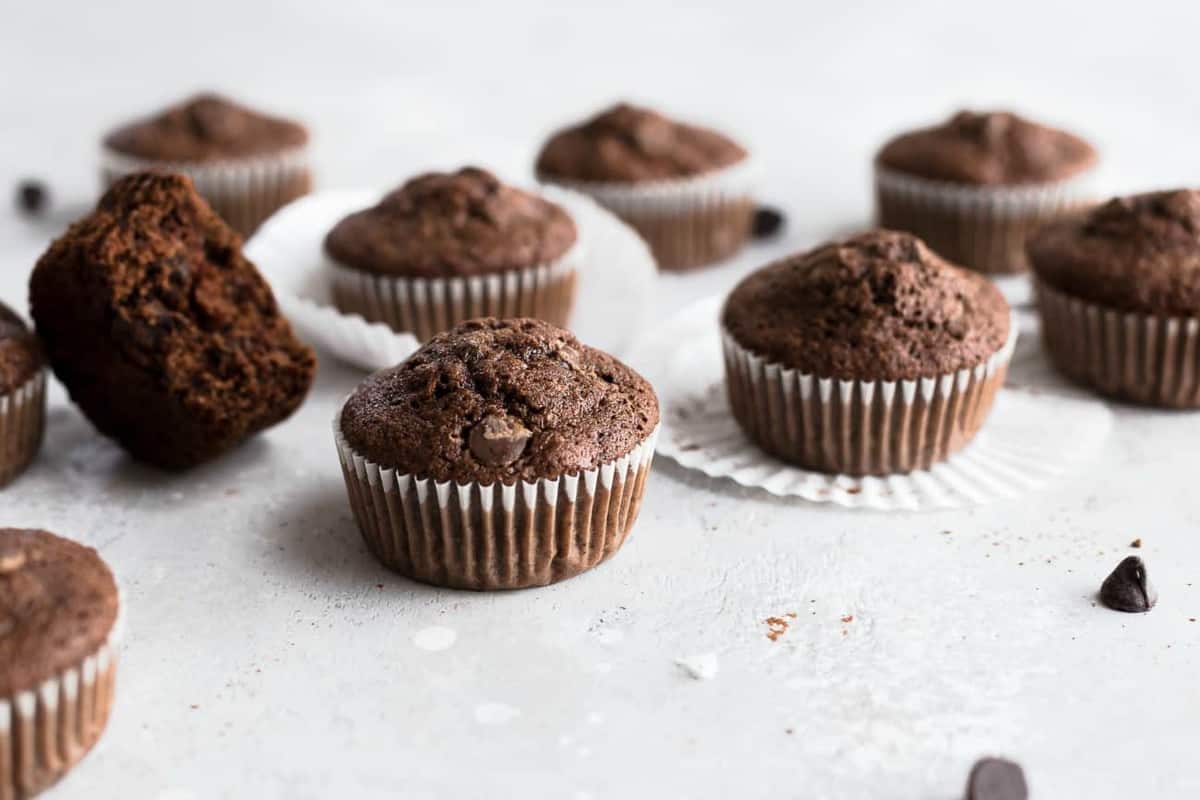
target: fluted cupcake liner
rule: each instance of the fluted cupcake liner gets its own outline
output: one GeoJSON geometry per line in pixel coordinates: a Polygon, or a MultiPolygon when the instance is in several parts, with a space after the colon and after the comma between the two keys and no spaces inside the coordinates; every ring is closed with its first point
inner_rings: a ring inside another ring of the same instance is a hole
{"type": "Polygon", "coordinates": [[[741,346],[727,330],[722,330],[727,392],[734,417],[750,439],[767,452],[786,461],[821,472],[851,475],[890,475],[926,469],[964,447],[981,427],[1005,378],[1015,345],[1017,328],[1014,321],[1004,347],[978,365],[933,378],[893,381],[863,381],[822,378],[773,363],[741,346]]]}
{"type": "Polygon", "coordinates": [[[11,696],[0,696],[0,800],[22,800],[31,797],[56,782],[93,747],[103,733],[113,705],[121,624],[119,617],[104,643],[93,653],[74,666],[30,689],[18,692],[11,696]]]}
{"type": "Polygon", "coordinates": [[[413,278],[372,273],[344,266],[326,257],[334,303],[344,313],[358,314],[369,322],[382,322],[398,332],[411,332],[422,342],[462,321],[485,316],[538,318],[563,327],[567,326],[575,296],[578,265],[583,248],[577,244],[553,263],[496,274],[439,278],[413,278]]]}
{"type": "Polygon", "coordinates": [[[1086,174],[1058,182],[1017,186],[968,186],[921,178],[892,171],[875,165],[875,180],[878,223],[880,227],[911,232],[922,239],[935,251],[949,260],[984,273],[1017,273],[1029,270],[1024,247],[1025,239],[1034,230],[1045,223],[1086,206],[1093,198],[1091,174],[1086,174]]]}
{"type": "Polygon", "coordinates": [[[1168,408],[1189,409],[1200,408],[1200,317],[1169,317],[1121,311],[1065,294],[1037,279],[1036,288],[1044,346],[1056,368],[1066,376],[1103,394],[1134,403],[1168,408]]]}
{"type": "Polygon", "coordinates": [[[37,374],[9,393],[0,395],[0,488],[10,482],[25,469],[38,453],[43,438],[45,419],[45,394],[46,376],[42,369],[37,374]]]}
{"type": "Polygon", "coordinates": [[[676,271],[689,270],[720,261],[735,254],[749,237],[755,208],[753,197],[755,166],[747,160],[739,164],[690,178],[637,183],[570,181],[539,175],[540,180],[586,194],[631,225],[648,243],[661,269],[676,271]]]}
{"type": "Polygon", "coordinates": [[[369,550],[384,565],[412,579],[434,585],[473,590],[517,589],[551,584],[571,577],[599,564],[620,548],[637,518],[654,451],[658,428],[626,455],[594,469],[556,478],[505,484],[439,482],[383,468],[353,450],[341,433],[340,412],[334,420],[334,434],[352,511],[369,550]]]}
{"type": "Polygon", "coordinates": [[[186,174],[192,179],[198,191],[224,220],[244,236],[248,236],[278,209],[311,191],[312,181],[307,148],[298,148],[278,155],[207,162],[174,162],[137,158],[104,148],[101,157],[102,178],[106,187],[128,173],[150,170],[162,170],[186,174]]]}

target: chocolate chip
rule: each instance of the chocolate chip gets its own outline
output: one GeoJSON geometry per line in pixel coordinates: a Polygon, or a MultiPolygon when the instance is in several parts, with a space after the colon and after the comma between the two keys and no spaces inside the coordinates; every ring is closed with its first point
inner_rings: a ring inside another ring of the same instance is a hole
{"type": "Polygon", "coordinates": [[[16,200],[18,208],[22,213],[32,216],[40,215],[46,208],[49,194],[46,185],[40,181],[28,179],[20,182],[18,186],[16,200]]]}
{"type": "Polygon", "coordinates": [[[1138,556],[1129,556],[1123,560],[1104,581],[1100,590],[1100,600],[1111,609],[1126,612],[1147,612],[1157,603],[1157,593],[1149,581],[1144,562],[1138,556]]]}
{"type": "Polygon", "coordinates": [[[753,220],[752,233],[755,238],[766,238],[776,235],[782,229],[785,219],[781,210],[772,207],[762,206],[756,209],[753,220]]]}
{"type": "Polygon", "coordinates": [[[976,762],[971,771],[968,782],[966,800],[1028,800],[1028,789],[1022,768],[1014,762],[996,758],[983,758],[976,762]]]}
{"type": "Polygon", "coordinates": [[[518,421],[506,416],[490,415],[485,417],[472,428],[469,438],[469,449],[478,461],[488,466],[503,466],[516,461],[523,453],[531,437],[531,432],[518,421]]]}

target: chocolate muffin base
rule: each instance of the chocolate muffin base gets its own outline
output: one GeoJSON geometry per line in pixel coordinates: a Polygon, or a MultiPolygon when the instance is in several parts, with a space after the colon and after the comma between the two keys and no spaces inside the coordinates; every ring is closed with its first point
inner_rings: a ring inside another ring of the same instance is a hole
{"type": "Polygon", "coordinates": [[[752,197],[753,165],[744,163],[729,168],[687,179],[658,181],[644,184],[565,181],[544,175],[538,176],[543,182],[560,185],[588,196],[615,214],[636,230],[649,246],[661,270],[686,271],[710,265],[735,255],[750,236],[756,204],[752,197]]]}
{"type": "Polygon", "coordinates": [[[1024,246],[1026,237],[1046,222],[1076,212],[1090,204],[1087,176],[1054,183],[1015,187],[987,187],[961,186],[919,178],[876,167],[875,180],[878,226],[888,229],[911,232],[924,240],[929,247],[950,261],[985,273],[1006,274],[1026,272],[1029,266],[1024,246]]]}
{"type": "Polygon", "coordinates": [[[0,488],[13,481],[29,464],[39,452],[43,438],[45,421],[45,371],[39,370],[38,374],[9,393],[0,396],[0,488]]]}
{"type": "Polygon", "coordinates": [[[262,157],[206,163],[172,163],[136,158],[105,149],[102,158],[102,180],[106,188],[123,176],[132,172],[158,169],[185,174],[191,177],[198,191],[227,223],[246,238],[277,210],[312,191],[312,180],[307,150],[302,149],[272,157],[262,157]]]}
{"type": "Polygon", "coordinates": [[[566,328],[574,304],[577,280],[576,264],[579,250],[575,248],[554,264],[490,275],[447,278],[411,278],[370,273],[327,261],[334,303],[343,313],[358,314],[368,321],[384,323],[396,331],[412,333],[421,342],[466,320],[490,316],[501,318],[532,317],[566,328]]]}
{"type": "Polygon", "coordinates": [[[368,548],[382,564],[412,579],[437,586],[474,590],[501,590],[543,586],[570,578],[604,561],[621,547],[637,518],[651,465],[657,429],[626,455],[599,468],[557,478],[513,484],[441,483],[381,468],[353,450],[341,434],[340,412],[334,422],[334,434],[352,511],[368,548]]]}
{"type": "Polygon", "coordinates": [[[108,639],[96,653],[85,658],[81,663],[42,683],[38,687],[7,697],[0,697],[0,800],[26,800],[52,785],[70,770],[97,742],[104,731],[112,708],[116,678],[118,622],[108,639]]]}
{"type": "Polygon", "coordinates": [[[1003,348],[975,367],[933,378],[899,381],[848,381],[816,377],[772,363],[742,347],[727,331],[722,331],[727,391],[732,413],[746,435],[764,451],[783,460],[819,472],[856,476],[900,474],[932,467],[966,445],[984,423],[1004,379],[1017,337],[1015,323],[1003,348]]]}
{"type": "Polygon", "coordinates": [[[1200,317],[1165,317],[1116,310],[1060,292],[1039,279],[1035,283],[1044,347],[1055,367],[1065,376],[1102,394],[1131,403],[1173,409],[1200,409],[1200,317]]]}

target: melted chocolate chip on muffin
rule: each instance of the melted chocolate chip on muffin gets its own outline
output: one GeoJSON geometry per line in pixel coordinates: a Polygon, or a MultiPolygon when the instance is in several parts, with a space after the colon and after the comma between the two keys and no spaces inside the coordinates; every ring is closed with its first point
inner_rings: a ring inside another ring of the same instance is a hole
{"type": "Polygon", "coordinates": [[[494,483],[551,478],[594,468],[628,454],[654,430],[660,417],[654,389],[640,376],[612,356],[578,342],[572,334],[543,321],[528,319],[470,321],[435,337],[402,364],[369,377],[348,400],[341,415],[341,430],[351,448],[376,464],[437,481],[494,483]]]}
{"type": "Polygon", "coordinates": [[[377,206],[347,216],[328,234],[324,246],[331,257],[342,265],[373,273],[417,277],[439,277],[490,274],[548,264],[563,256],[576,243],[577,233],[573,221],[562,208],[539,197],[505,185],[484,169],[469,167],[454,173],[430,173],[414,178],[384,197],[377,206]]]}
{"type": "Polygon", "coordinates": [[[304,146],[309,141],[306,129],[295,122],[262,114],[215,94],[201,94],[148,118],[136,121],[113,132],[106,137],[105,146],[119,153],[139,158],[170,162],[204,162],[222,159],[270,155],[304,146]]]}
{"type": "Polygon", "coordinates": [[[0,528],[0,699],[35,687],[40,683],[78,665],[102,646],[116,623],[118,612],[118,593],[113,575],[93,549],[44,531],[0,528]]]}
{"type": "Polygon", "coordinates": [[[1082,216],[1047,224],[1028,241],[1027,250],[1034,269],[1040,279],[1061,292],[1118,310],[1161,315],[1200,316],[1200,190],[1180,189],[1113,199],[1082,216]]]}
{"type": "Polygon", "coordinates": [[[747,153],[740,145],[716,131],[671,120],[654,111],[626,104],[618,104],[580,125],[556,133],[544,146],[537,160],[536,169],[540,176],[553,180],[600,182],[639,182],[695,176],[737,164],[746,158],[747,153]]]}
{"type": "Polygon", "coordinates": [[[971,185],[1014,185],[1062,180],[1084,171],[1096,163],[1098,154],[1087,142],[1068,132],[1040,125],[1008,112],[980,113],[961,111],[944,124],[903,134],[887,143],[877,156],[879,166],[902,173],[928,179],[971,185]]]}
{"type": "Polygon", "coordinates": [[[17,314],[0,302],[0,395],[6,394],[18,388],[35,376],[43,364],[43,358],[40,346],[35,335],[31,332],[17,314]]]}
{"type": "Polygon", "coordinates": [[[102,198],[94,212],[73,225],[39,260],[30,283],[32,313],[53,369],[74,400],[100,431],[116,439],[135,457],[165,467],[186,467],[213,457],[290,415],[304,399],[316,370],[313,351],[295,338],[262,275],[242,254],[240,237],[214,214],[185,176],[140,172],[117,181],[102,198]]]}
{"type": "Polygon", "coordinates": [[[1009,309],[1002,295],[988,279],[942,260],[913,235],[889,231],[872,231],[770,264],[744,279],[732,292],[722,312],[722,324],[743,347],[769,360],[814,376],[852,380],[906,380],[943,375],[981,363],[1004,346],[1009,333],[1009,309]]]}

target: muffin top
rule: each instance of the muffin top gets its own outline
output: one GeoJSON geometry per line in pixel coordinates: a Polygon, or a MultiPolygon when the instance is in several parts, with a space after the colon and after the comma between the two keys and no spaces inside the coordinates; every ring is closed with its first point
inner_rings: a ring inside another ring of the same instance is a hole
{"type": "Polygon", "coordinates": [[[694,176],[737,164],[746,158],[747,152],[738,144],[716,131],[671,120],[654,111],[627,104],[618,104],[585,122],[554,134],[544,146],[537,160],[536,170],[542,178],[575,181],[634,183],[694,176]]]}
{"type": "Polygon", "coordinates": [[[43,364],[42,352],[36,337],[28,328],[18,315],[7,306],[0,302],[0,395],[6,394],[16,389],[33,377],[43,364]]]}
{"type": "Polygon", "coordinates": [[[1068,294],[1119,310],[1151,314],[1200,316],[1200,189],[1179,189],[1113,199],[1081,215],[1057,221],[1038,229],[1027,243],[1028,256],[1037,275],[1049,285],[1068,294]]]}
{"type": "Polygon", "coordinates": [[[724,327],[744,347],[766,359],[818,377],[848,380],[907,380],[938,376],[978,365],[1003,347],[1009,334],[1009,307],[1000,292],[983,276],[945,262],[911,234],[877,230],[772,263],[745,278],[729,296],[721,316],[724,327]]]}
{"type": "Polygon", "coordinates": [[[877,163],[881,166],[902,173],[928,179],[969,185],[992,186],[1018,185],[1063,180],[1086,170],[1097,162],[1097,153],[1087,142],[1067,132],[1037,124],[1009,112],[985,112],[960,111],[943,124],[903,134],[889,141],[878,154],[877,163]]]}
{"type": "Polygon", "coordinates": [[[198,95],[153,116],[135,121],[110,133],[104,140],[107,147],[119,153],[139,158],[171,162],[206,162],[220,159],[265,156],[300,147],[308,142],[308,134],[305,128],[297,123],[259,113],[216,94],[207,93],[198,95]]]}
{"type": "Polygon", "coordinates": [[[379,465],[437,481],[493,483],[556,477],[594,468],[628,454],[655,429],[660,416],[656,395],[647,381],[612,356],[578,342],[572,334],[539,319],[471,320],[433,338],[402,364],[367,377],[345,404],[341,418],[341,431],[353,449],[379,465]]]}
{"type": "Polygon", "coordinates": [[[352,214],[339,222],[324,240],[327,253],[337,262],[366,272],[417,277],[438,277],[492,274],[550,263],[564,255],[576,243],[577,233],[572,219],[562,208],[541,198],[506,185],[484,169],[468,167],[453,173],[428,173],[412,179],[383,198],[376,206],[352,214]]]}
{"type": "Polygon", "coordinates": [[[116,623],[118,612],[118,591],[113,575],[94,549],[40,530],[0,528],[0,698],[28,689],[68,668],[76,666],[102,646],[116,623]]]}

